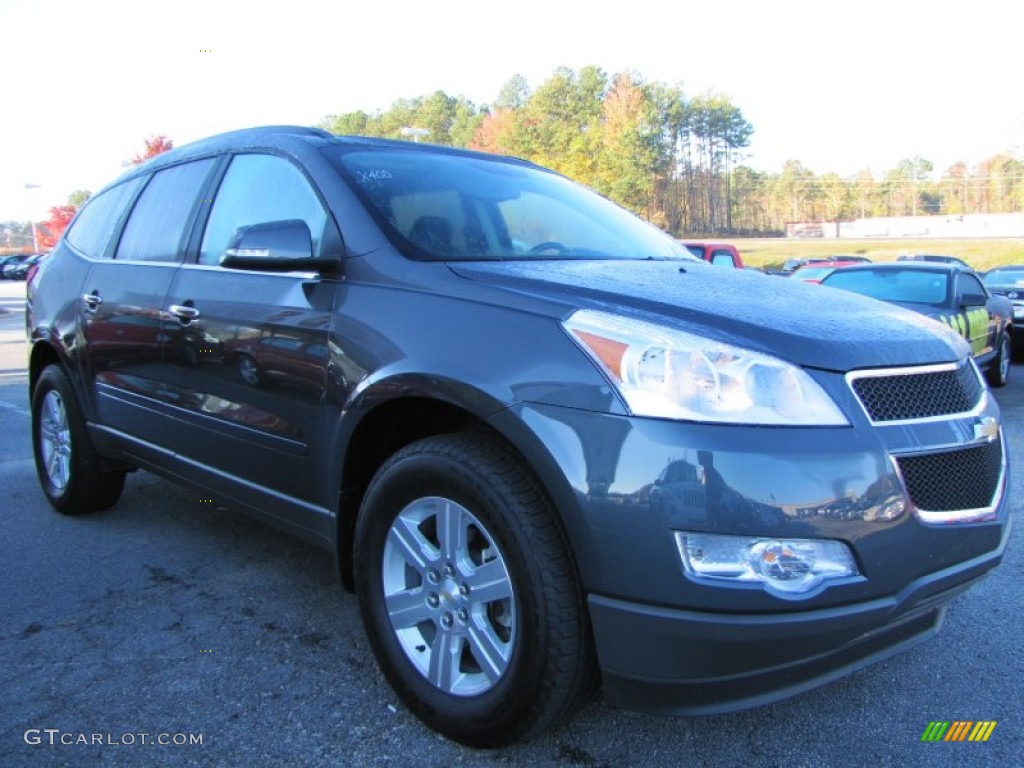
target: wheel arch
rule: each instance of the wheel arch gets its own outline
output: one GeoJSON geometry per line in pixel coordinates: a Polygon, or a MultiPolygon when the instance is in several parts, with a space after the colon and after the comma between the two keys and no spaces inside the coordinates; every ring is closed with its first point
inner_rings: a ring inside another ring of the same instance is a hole
{"type": "Polygon", "coordinates": [[[462,396],[456,398],[435,379],[431,379],[432,392],[404,385],[402,394],[386,399],[367,397],[351,430],[336,437],[343,448],[332,455],[341,456],[341,468],[337,499],[336,543],[339,572],[343,586],[350,591],[354,590],[353,551],[355,526],[367,486],[378,469],[392,455],[410,443],[435,435],[476,429],[485,430],[498,439],[512,451],[523,468],[531,473],[561,528],[568,555],[573,561],[574,572],[581,578],[574,545],[569,536],[563,513],[565,503],[574,503],[571,489],[564,475],[557,471],[557,463],[544,447],[542,441],[508,411],[504,405],[477,389],[467,399],[465,386],[456,387],[462,396]]]}
{"type": "Polygon", "coordinates": [[[67,370],[68,366],[56,349],[47,342],[39,341],[32,345],[29,357],[28,380],[30,397],[35,388],[44,369],[51,364],[60,364],[67,370]]]}

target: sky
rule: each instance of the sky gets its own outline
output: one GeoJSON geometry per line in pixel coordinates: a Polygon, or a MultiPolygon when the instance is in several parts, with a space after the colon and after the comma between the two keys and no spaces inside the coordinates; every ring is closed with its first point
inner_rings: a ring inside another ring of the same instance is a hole
{"type": "Polygon", "coordinates": [[[610,74],[631,70],[649,81],[680,85],[688,97],[713,92],[726,95],[755,129],[743,163],[762,171],[777,172],[793,158],[818,175],[832,171],[848,177],[865,168],[880,176],[904,159],[921,156],[941,171],[961,160],[971,166],[1000,152],[1024,158],[1024,88],[1020,84],[1020,51],[1014,5],[1003,0],[861,0],[845,3],[798,0],[632,0],[616,3],[599,0],[438,0],[239,2],[235,1],[0,0],[0,73],[6,94],[0,114],[0,221],[39,218],[77,189],[95,191],[116,177],[149,136],[166,135],[177,145],[226,130],[268,124],[312,125],[331,113],[384,111],[396,100],[440,91],[481,104],[493,103],[507,80],[518,73],[536,88],[561,65],[576,70],[594,64],[610,74]]]}

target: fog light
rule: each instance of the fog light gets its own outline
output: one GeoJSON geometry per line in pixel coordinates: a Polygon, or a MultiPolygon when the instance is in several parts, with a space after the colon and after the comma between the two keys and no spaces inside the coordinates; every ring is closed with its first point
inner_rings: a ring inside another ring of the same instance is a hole
{"type": "Polygon", "coordinates": [[[783,597],[807,597],[826,581],[857,576],[859,572],[849,549],[844,543],[831,540],[793,539],[773,539],[686,532],[675,532],[676,541],[686,575],[696,581],[716,581],[721,583],[750,584],[759,583],[768,591],[783,597]]]}

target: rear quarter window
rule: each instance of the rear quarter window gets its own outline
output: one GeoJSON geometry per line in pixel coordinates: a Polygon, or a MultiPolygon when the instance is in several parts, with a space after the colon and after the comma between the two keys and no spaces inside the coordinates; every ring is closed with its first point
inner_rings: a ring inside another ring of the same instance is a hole
{"type": "Polygon", "coordinates": [[[104,257],[107,253],[107,248],[128,204],[142,182],[143,177],[136,177],[111,188],[90,199],[75,219],[65,235],[65,240],[74,248],[88,257],[96,259],[104,257]]]}

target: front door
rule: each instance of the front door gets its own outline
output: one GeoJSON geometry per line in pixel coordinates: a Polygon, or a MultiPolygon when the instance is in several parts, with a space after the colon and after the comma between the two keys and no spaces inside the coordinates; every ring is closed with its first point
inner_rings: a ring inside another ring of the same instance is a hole
{"type": "Polygon", "coordinates": [[[233,158],[216,193],[195,262],[184,265],[175,273],[162,308],[175,323],[175,332],[165,335],[161,379],[166,406],[174,417],[160,444],[180,455],[217,492],[241,502],[278,511],[282,522],[322,531],[331,503],[322,466],[336,409],[328,384],[328,330],[339,282],[306,272],[266,272],[223,268],[218,263],[239,229],[264,222],[304,220],[313,236],[314,255],[318,255],[329,218],[309,180],[289,159],[267,154],[240,154],[233,158]],[[199,355],[191,356],[180,345],[195,346],[199,355]]]}

